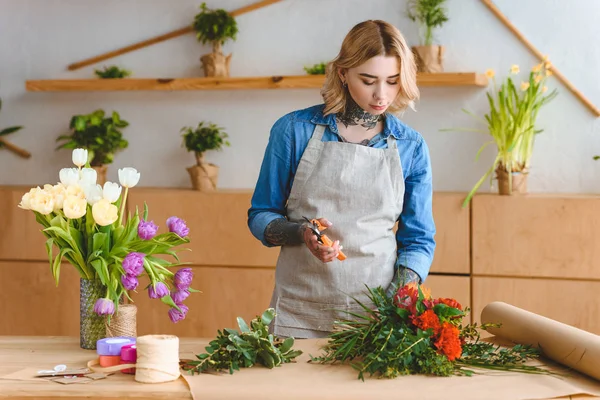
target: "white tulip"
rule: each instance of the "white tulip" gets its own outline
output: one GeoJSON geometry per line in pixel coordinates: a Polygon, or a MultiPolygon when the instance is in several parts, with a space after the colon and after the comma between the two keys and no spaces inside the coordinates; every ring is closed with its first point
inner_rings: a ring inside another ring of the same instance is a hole
{"type": "Polygon", "coordinates": [[[73,150],[72,155],[72,160],[75,165],[79,167],[83,166],[87,163],[88,159],[88,151],[85,149],[78,148],[73,150]]]}
{"type": "Polygon", "coordinates": [[[30,202],[31,198],[35,196],[38,192],[42,190],[41,188],[37,187],[35,188],[31,188],[29,192],[24,194],[22,197],[20,204],[17,206],[19,207],[26,210],[30,210],[31,208],[30,202]]]}
{"type": "Polygon", "coordinates": [[[136,186],[140,179],[140,173],[134,168],[127,167],[118,170],[119,181],[123,187],[127,188],[131,188],[136,186]]]}
{"type": "Polygon", "coordinates": [[[122,188],[116,183],[111,182],[107,182],[104,184],[103,191],[103,198],[111,203],[112,203],[116,202],[119,198],[121,193],[122,188]]]}
{"type": "Polygon", "coordinates": [[[81,173],[81,178],[79,182],[80,186],[95,185],[97,181],[97,173],[95,169],[91,168],[82,168],[81,173]]]}
{"type": "Polygon", "coordinates": [[[61,168],[59,175],[61,183],[66,186],[76,185],[79,181],[79,172],[77,168],[63,168],[62,170],[61,168]]]}
{"type": "Polygon", "coordinates": [[[103,199],[103,190],[101,185],[97,184],[92,184],[94,185],[87,185],[83,187],[86,199],[88,203],[89,204],[93,206],[95,203],[102,199],[103,199]]]}

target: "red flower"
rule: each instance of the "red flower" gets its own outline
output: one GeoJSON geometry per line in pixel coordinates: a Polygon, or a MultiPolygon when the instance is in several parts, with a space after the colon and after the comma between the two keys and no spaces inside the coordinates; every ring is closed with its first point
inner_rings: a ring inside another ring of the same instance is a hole
{"type": "Polygon", "coordinates": [[[455,299],[447,298],[441,298],[434,300],[434,304],[444,304],[450,307],[457,308],[455,309],[463,310],[461,304],[456,301],[455,299]]]}
{"type": "Polygon", "coordinates": [[[417,317],[413,317],[412,320],[415,326],[422,330],[432,329],[435,336],[437,336],[441,328],[440,320],[433,310],[427,310],[417,317]]]}
{"type": "Polygon", "coordinates": [[[418,298],[418,288],[414,286],[407,286],[400,287],[394,297],[394,304],[400,308],[409,310],[411,314],[416,314],[416,306],[418,298]]]}
{"type": "Polygon", "coordinates": [[[462,352],[461,342],[459,336],[459,329],[455,326],[445,321],[442,325],[440,334],[438,338],[434,344],[439,352],[447,357],[449,361],[453,361],[461,356],[462,352]]]}

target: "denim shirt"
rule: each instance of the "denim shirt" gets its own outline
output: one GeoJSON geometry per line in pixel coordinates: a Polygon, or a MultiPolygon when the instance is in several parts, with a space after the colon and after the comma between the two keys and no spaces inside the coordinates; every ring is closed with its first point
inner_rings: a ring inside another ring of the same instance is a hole
{"type": "MultiPolygon", "coordinates": [[[[387,137],[391,134],[396,138],[405,184],[405,191],[403,209],[399,217],[396,237],[398,250],[396,268],[402,266],[410,268],[418,274],[422,282],[426,279],[432,262],[435,246],[435,226],[432,213],[432,174],[428,147],[420,134],[403,123],[394,115],[386,113],[383,131],[373,137],[368,146],[375,148],[387,148],[387,137]]],[[[316,124],[326,125],[322,141],[340,141],[334,113],[323,116],[323,104],[290,113],[280,118],[272,128],[248,214],[248,225],[252,234],[266,246],[273,247],[265,239],[264,231],[267,225],[275,219],[286,217],[286,206],[298,165],[316,124]]]]}

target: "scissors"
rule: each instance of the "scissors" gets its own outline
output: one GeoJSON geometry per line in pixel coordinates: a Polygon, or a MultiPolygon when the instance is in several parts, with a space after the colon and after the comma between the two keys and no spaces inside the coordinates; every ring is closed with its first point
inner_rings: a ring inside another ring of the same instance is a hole
{"type": "MultiPolygon", "coordinates": [[[[316,219],[309,219],[304,216],[303,217],[309,224],[310,229],[317,237],[317,241],[322,244],[331,247],[333,246],[333,241],[326,235],[321,232],[328,228],[323,225],[316,219]]],[[[337,258],[341,261],[346,260],[346,255],[340,250],[337,258]]]]}

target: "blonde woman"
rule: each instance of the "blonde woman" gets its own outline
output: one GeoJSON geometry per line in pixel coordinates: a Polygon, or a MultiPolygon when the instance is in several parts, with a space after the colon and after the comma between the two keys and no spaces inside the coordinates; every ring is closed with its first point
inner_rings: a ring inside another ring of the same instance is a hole
{"type": "Polygon", "coordinates": [[[266,246],[282,246],[276,268],[276,281],[271,304],[277,314],[271,329],[276,335],[300,338],[324,337],[331,331],[334,320],[349,316],[344,311],[360,312],[351,296],[366,302],[365,285],[373,288],[381,286],[391,295],[400,283],[421,282],[427,277],[433,257],[435,227],[432,215],[432,176],[428,148],[420,134],[400,121],[394,114],[410,106],[419,95],[416,83],[416,68],[412,53],[398,29],[382,20],[368,20],[353,27],[344,40],[338,56],[328,64],[322,95],[325,103],[282,116],[273,126],[248,215],[249,230],[266,246]],[[320,243],[304,218],[317,218],[327,229],[326,234],[336,241],[330,246],[320,243]],[[341,262],[337,257],[342,249],[347,258],[341,262]],[[392,231],[398,221],[397,233],[392,231]]]}

